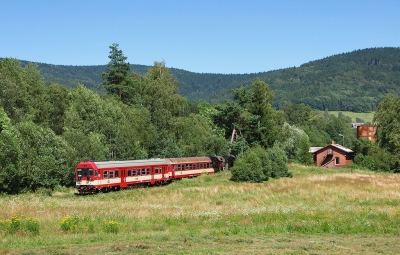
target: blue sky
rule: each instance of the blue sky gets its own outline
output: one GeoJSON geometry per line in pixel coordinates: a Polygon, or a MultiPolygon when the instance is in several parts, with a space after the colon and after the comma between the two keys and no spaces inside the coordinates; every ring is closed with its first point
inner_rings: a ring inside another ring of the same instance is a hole
{"type": "Polygon", "coordinates": [[[180,0],[159,1],[153,0],[132,1],[124,0],[41,0],[0,0],[0,57],[9,57],[36,62],[61,65],[104,65],[108,63],[109,46],[117,42],[130,64],[153,65],[154,61],[165,61],[167,67],[172,67],[200,73],[251,73],[267,71],[296,66],[314,60],[359,49],[375,47],[400,47],[400,0],[276,0],[204,0],[200,1],[180,0]]]}

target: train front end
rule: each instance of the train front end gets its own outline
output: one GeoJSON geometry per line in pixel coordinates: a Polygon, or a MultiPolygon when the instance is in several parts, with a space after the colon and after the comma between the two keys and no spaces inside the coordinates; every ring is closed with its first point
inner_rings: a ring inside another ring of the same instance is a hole
{"type": "Polygon", "coordinates": [[[98,185],[98,170],[96,164],[93,162],[82,162],[77,165],[77,166],[75,170],[75,174],[76,182],[75,187],[78,191],[80,194],[84,194],[97,193],[99,188],[98,185]]]}

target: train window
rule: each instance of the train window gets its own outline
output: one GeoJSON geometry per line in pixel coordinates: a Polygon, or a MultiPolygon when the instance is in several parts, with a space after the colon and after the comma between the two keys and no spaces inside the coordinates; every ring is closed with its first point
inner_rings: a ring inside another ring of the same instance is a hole
{"type": "Polygon", "coordinates": [[[130,176],[136,176],[136,169],[132,169],[132,175],[130,176]]]}
{"type": "Polygon", "coordinates": [[[155,173],[158,174],[159,174],[160,170],[159,172],[159,168],[154,169],[156,170],[155,173]]]}
{"type": "Polygon", "coordinates": [[[119,170],[116,170],[115,173],[115,177],[119,177],[119,170]]]}
{"type": "Polygon", "coordinates": [[[98,177],[99,177],[98,172],[98,170],[95,170],[94,173],[95,176],[98,177]]]}
{"type": "Polygon", "coordinates": [[[146,169],[143,168],[141,174],[141,175],[145,175],[146,173],[146,169]]]}
{"type": "Polygon", "coordinates": [[[103,174],[103,179],[107,179],[108,177],[108,171],[104,171],[103,174]]]}
{"type": "Polygon", "coordinates": [[[146,174],[149,175],[150,175],[150,168],[147,168],[146,170],[146,174]]]}
{"type": "Polygon", "coordinates": [[[127,176],[131,176],[132,172],[129,168],[127,171],[127,176]]]}
{"type": "Polygon", "coordinates": [[[114,171],[109,171],[109,176],[110,180],[112,178],[114,178],[114,171]]]}

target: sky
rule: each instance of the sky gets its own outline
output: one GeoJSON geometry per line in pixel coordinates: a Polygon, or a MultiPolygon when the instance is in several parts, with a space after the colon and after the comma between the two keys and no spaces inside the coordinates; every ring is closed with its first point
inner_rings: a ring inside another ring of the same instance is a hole
{"type": "Polygon", "coordinates": [[[153,65],[155,61],[159,62],[164,61],[166,66],[198,73],[213,73],[234,74],[263,72],[297,66],[315,60],[360,49],[379,47],[400,47],[400,0],[394,0],[200,0],[52,0],[0,0],[0,58],[10,57],[28,61],[59,65],[106,65],[109,61],[108,55],[112,44],[117,43],[130,64],[153,65]]]}

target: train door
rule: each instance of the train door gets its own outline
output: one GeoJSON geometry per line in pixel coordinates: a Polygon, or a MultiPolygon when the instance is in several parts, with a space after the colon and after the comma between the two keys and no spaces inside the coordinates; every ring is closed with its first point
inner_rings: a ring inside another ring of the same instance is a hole
{"type": "Polygon", "coordinates": [[[151,179],[150,181],[152,185],[155,183],[154,175],[155,173],[155,168],[153,167],[152,166],[150,171],[151,179]]]}
{"type": "Polygon", "coordinates": [[[127,169],[122,169],[120,170],[121,174],[120,179],[121,177],[121,188],[126,188],[127,186],[126,179],[127,173],[127,169]]]}

